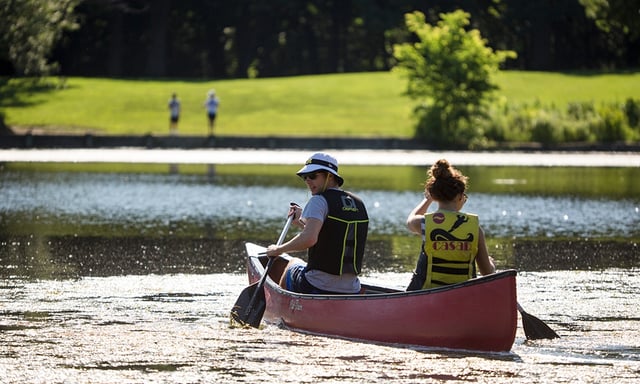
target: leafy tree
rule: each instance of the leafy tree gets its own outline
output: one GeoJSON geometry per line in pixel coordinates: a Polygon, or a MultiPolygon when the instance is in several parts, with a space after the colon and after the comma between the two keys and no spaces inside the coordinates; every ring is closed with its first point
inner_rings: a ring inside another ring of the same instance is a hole
{"type": "Polygon", "coordinates": [[[3,0],[0,4],[0,31],[0,57],[9,60],[18,74],[29,76],[35,76],[46,75],[57,69],[57,64],[48,62],[48,57],[65,30],[77,28],[73,11],[80,0],[3,0]]]}
{"type": "Polygon", "coordinates": [[[623,33],[631,35],[634,39],[640,37],[640,0],[578,0],[584,6],[586,15],[590,18],[595,20],[598,27],[607,32],[615,28],[620,29],[623,33]]]}
{"type": "Polygon", "coordinates": [[[418,37],[417,43],[394,44],[394,56],[399,62],[394,69],[408,78],[407,95],[413,99],[419,99],[423,102],[414,110],[419,120],[415,136],[437,145],[469,146],[484,138],[484,134],[474,120],[484,117],[484,112],[493,91],[499,88],[492,81],[492,77],[506,59],[517,57],[514,51],[495,51],[488,47],[478,30],[465,30],[469,23],[469,14],[460,10],[440,15],[441,20],[434,26],[426,23],[424,14],[418,11],[404,15],[407,29],[418,37]]]}

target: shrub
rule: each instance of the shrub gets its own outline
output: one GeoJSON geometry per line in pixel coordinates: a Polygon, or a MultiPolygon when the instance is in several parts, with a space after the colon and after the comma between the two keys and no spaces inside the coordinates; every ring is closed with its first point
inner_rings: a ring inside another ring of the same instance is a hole
{"type": "Polygon", "coordinates": [[[635,100],[631,98],[628,98],[625,103],[623,108],[629,127],[633,130],[640,132],[640,100],[635,100]]]}
{"type": "Polygon", "coordinates": [[[593,102],[569,102],[567,106],[567,111],[568,117],[577,120],[586,120],[593,117],[595,114],[595,108],[593,102]]]}
{"type": "Polygon", "coordinates": [[[485,123],[477,126],[484,129],[475,133],[482,133],[484,140],[473,140],[477,143],[514,142],[534,141],[549,145],[565,142],[610,142],[638,140],[640,136],[640,102],[629,98],[623,105],[615,103],[606,104],[596,108],[593,102],[570,102],[564,111],[552,105],[544,105],[538,101],[530,105],[510,105],[503,101],[492,105],[490,109],[490,116],[485,123]]]}
{"type": "Polygon", "coordinates": [[[425,14],[417,11],[405,15],[405,23],[408,31],[418,37],[416,42],[393,45],[393,54],[398,63],[393,69],[408,78],[407,94],[411,98],[421,100],[421,105],[414,109],[418,118],[415,136],[440,144],[450,146],[467,146],[477,139],[484,140],[483,129],[477,125],[477,120],[484,118],[484,109],[498,87],[492,78],[506,59],[517,57],[514,51],[494,51],[481,36],[477,29],[468,29],[470,14],[460,10],[450,13],[440,14],[440,21],[434,26],[427,23],[425,14]]]}
{"type": "Polygon", "coordinates": [[[603,105],[599,110],[598,113],[601,119],[594,127],[596,136],[598,141],[607,142],[626,141],[631,140],[632,134],[626,123],[626,119],[623,110],[614,105],[603,105]]]}
{"type": "Polygon", "coordinates": [[[503,142],[507,141],[508,122],[508,118],[507,113],[499,113],[496,111],[490,111],[491,118],[485,120],[484,123],[485,136],[487,140],[492,141],[499,142],[503,142]]]}
{"type": "Polygon", "coordinates": [[[538,116],[533,121],[531,132],[531,140],[545,144],[554,144],[560,142],[561,136],[559,126],[560,119],[551,111],[539,111],[538,116]]]}
{"type": "Polygon", "coordinates": [[[592,122],[597,119],[593,117],[588,120],[571,120],[565,121],[562,131],[562,142],[596,142],[596,137],[590,128],[592,126],[592,122]]]}

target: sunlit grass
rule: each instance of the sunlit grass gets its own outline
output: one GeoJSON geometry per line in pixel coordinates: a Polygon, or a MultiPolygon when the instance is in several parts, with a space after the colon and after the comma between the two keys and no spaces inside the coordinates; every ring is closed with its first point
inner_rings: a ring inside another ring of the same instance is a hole
{"type": "Polygon", "coordinates": [[[502,90],[498,93],[511,102],[520,103],[540,103],[544,105],[555,105],[561,108],[571,102],[593,102],[597,104],[604,102],[623,102],[628,98],[640,98],[640,72],[626,73],[608,73],[604,74],[579,72],[573,73],[535,72],[515,71],[501,72],[495,79],[502,90]]]}
{"type": "MultiPolygon", "coordinates": [[[[11,126],[32,127],[44,127],[48,131],[72,131],[108,134],[168,134],[168,115],[167,102],[172,92],[176,92],[183,103],[179,132],[184,135],[207,135],[207,120],[203,104],[207,91],[214,88],[222,101],[215,131],[218,135],[292,136],[411,137],[413,133],[411,111],[417,102],[403,95],[405,80],[391,72],[368,73],[319,75],[278,78],[211,81],[169,80],[135,80],[76,78],[67,78],[62,86],[36,89],[25,87],[23,80],[0,81],[0,110],[5,113],[6,122],[11,126]]],[[[496,79],[501,88],[498,94],[511,103],[538,103],[560,106],[576,101],[610,102],[623,101],[629,97],[640,98],[640,73],[583,74],[508,71],[499,73],[496,79]]]]}

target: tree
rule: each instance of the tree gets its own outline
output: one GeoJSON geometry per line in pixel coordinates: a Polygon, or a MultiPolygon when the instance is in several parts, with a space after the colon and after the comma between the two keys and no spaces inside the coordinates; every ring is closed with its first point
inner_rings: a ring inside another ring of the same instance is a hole
{"type": "Polygon", "coordinates": [[[4,113],[1,110],[0,113],[0,136],[3,135],[9,135],[13,134],[13,131],[9,129],[10,128],[6,126],[4,113]]]}
{"type": "Polygon", "coordinates": [[[39,76],[49,74],[57,69],[56,64],[48,61],[49,56],[64,31],[77,28],[73,11],[80,0],[7,0],[0,3],[0,31],[0,56],[10,61],[18,74],[28,76],[39,76]]]}
{"type": "Polygon", "coordinates": [[[416,130],[416,137],[427,140],[431,144],[468,147],[485,136],[478,125],[473,124],[474,119],[482,118],[487,104],[491,99],[491,93],[499,88],[492,81],[492,77],[506,59],[517,57],[514,51],[494,51],[488,46],[478,30],[464,30],[469,24],[469,14],[460,10],[441,15],[436,27],[426,23],[424,14],[418,11],[404,15],[407,29],[418,37],[417,43],[394,44],[394,57],[399,61],[394,70],[408,78],[407,95],[413,99],[421,100],[421,104],[414,109],[419,121],[416,130]]]}
{"type": "Polygon", "coordinates": [[[618,29],[634,38],[640,37],[640,0],[578,0],[584,6],[586,15],[590,18],[595,20],[599,28],[609,33],[613,29],[618,29]]]}

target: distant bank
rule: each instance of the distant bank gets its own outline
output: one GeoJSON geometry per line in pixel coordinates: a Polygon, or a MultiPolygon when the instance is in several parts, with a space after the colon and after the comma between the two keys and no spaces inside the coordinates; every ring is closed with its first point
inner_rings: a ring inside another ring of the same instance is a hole
{"type": "Polygon", "coordinates": [[[263,137],[241,136],[169,136],[147,135],[137,136],[115,135],[95,135],[89,134],[79,135],[23,134],[21,135],[12,135],[0,136],[0,148],[20,148],[24,149],[37,148],[109,148],[134,147],[152,149],[194,149],[217,148],[251,148],[274,149],[303,149],[326,148],[353,149],[425,149],[426,144],[417,140],[389,138],[309,137],[263,137]]]}
{"type": "MultiPolygon", "coordinates": [[[[416,139],[384,138],[328,137],[293,137],[271,136],[266,137],[244,136],[181,136],[143,135],[139,136],[123,135],[100,135],[86,134],[82,135],[62,134],[31,134],[27,133],[15,135],[0,135],[0,149],[59,149],[124,148],[167,149],[217,149],[221,148],[252,149],[287,149],[314,150],[320,148],[348,149],[395,150],[439,150],[434,146],[416,139]]],[[[633,145],[612,143],[608,144],[585,144],[575,143],[548,147],[532,144],[526,144],[516,147],[510,147],[509,151],[571,151],[640,152],[640,142],[633,145]]]]}

